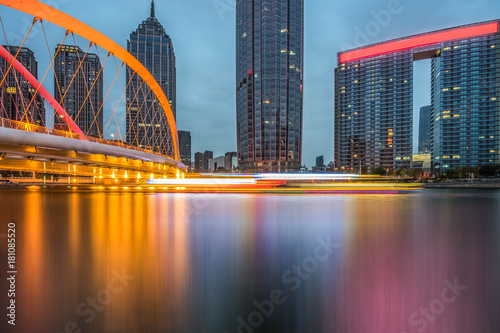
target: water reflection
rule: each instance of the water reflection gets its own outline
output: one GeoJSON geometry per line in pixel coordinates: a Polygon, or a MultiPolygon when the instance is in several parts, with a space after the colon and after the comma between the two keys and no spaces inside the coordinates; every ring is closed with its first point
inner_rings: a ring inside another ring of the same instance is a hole
{"type": "MultiPolygon", "coordinates": [[[[500,220],[500,192],[465,192],[426,191],[421,194],[389,196],[289,196],[239,195],[62,193],[54,192],[2,191],[0,195],[2,222],[15,221],[17,225],[17,332],[150,332],[355,332],[500,332],[499,312],[500,220]]],[[[6,257],[6,243],[1,240],[2,257],[6,257]]],[[[2,281],[2,299],[5,299],[6,283],[2,281]]],[[[12,328],[1,322],[2,332],[12,328]]]]}

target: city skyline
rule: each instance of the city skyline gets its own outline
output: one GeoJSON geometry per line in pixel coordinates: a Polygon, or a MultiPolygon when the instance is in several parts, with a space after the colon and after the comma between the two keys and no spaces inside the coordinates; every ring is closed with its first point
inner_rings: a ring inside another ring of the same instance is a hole
{"type": "MultiPolygon", "coordinates": [[[[354,4],[341,4],[337,5],[314,2],[307,3],[305,7],[305,51],[303,157],[302,164],[312,167],[316,156],[325,154],[325,163],[333,160],[333,84],[332,73],[335,66],[335,54],[346,44],[357,47],[357,42],[373,43],[408,35],[497,18],[500,13],[500,4],[493,1],[480,1],[473,4],[462,2],[452,7],[456,2],[443,2],[433,5],[434,11],[428,12],[426,3],[399,2],[398,11],[369,34],[366,41],[359,37],[359,31],[366,31],[365,27],[371,27],[370,22],[377,22],[374,15],[387,8],[388,2],[377,1],[361,11],[354,4]],[[330,38],[325,43],[324,36],[330,38]]],[[[177,116],[178,128],[191,131],[193,138],[193,151],[213,150],[217,155],[236,149],[234,74],[235,67],[234,50],[234,11],[223,7],[217,10],[214,2],[199,1],[189,5],[156,1],[157,16],[175,41],[178,61],[178,95],[177,116]],[[212,82],[208,86],[203,82],[212,82]]],[[[75,3],[69,6],[61,0],[60,8],[100,30],[124,47],[127,36],[148,13],[149,1],[143,3],[123,2],[123,17],[114,16],[111,9],[115,4],[106,2],[102,3],[103,12],[93,12],[92,5],[75,3]]],[[[6,8],[10,15],[4,15],[4,25],[11,34],[20,36],[24,25],[32,20],[27,15],[6,8]]],[[[43,62],[40,51],[47,45],[39,38],[27,39],[25,46],[33,50],[39,62],[43,62]]],[[[415,102],[414,109],[418,110],[422,106],[429,103],[430,96],[424,96],[421,103],[415,102]]],[[[49,44],[56,45],[57,37],[51,41],[49,36],[49,44]]],[[[427,81],[426,75],[419,75],[427,81]]],[[[37,37],[43,36],[39,30],[37,37]]],[[[430,95],[425,90],[422,95],[430,95]]]]}

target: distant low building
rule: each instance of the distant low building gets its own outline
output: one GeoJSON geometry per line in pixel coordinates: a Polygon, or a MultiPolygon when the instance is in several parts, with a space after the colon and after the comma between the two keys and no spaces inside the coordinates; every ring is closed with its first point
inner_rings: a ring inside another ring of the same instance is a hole
{"type": "Polygon", "coordinates": [[[225,157],[222,155],[213,159],[213,167],[211,171],[216,171],[221,168],[224,168],[224,163],[225,157]]]}
{"type": "Polygon", "coordinates": [[[419,154],[417,155],[413,155],[412,162],[412,167],[414,168],[418,168],[422,169],[423,172],[430,172],[431,170],[431,154],[419,154]]]}
{"type": "Polygon", "coordinates": [[[326,172],[326,167],[324,164],[324,156],[322,155],[316,157],[316,165],[312,167],[312,171],[315,172],[326,172]]]}
{"type": "Polygon", "coordinates": [[[195,154],[194,171],[197,172],[203,172],[204,164],[204,154],[200,152],[196,152],[195,154]]]}
{"type": "Polygon", "coordinates": [[[224,167],[227,172],[233,172],[234,170],[238,165],[238,163],[237,152],[228,152],[225,154],[224,167]]]}
{"type": "Polygon", "coordinates": [[[317,157],[316,158],[316,167],[320,167],[324,166],[324,156],[322,155],[317,157]]]}
{"type": "Polygon", "coordinates": [[[179,130],[178,133],[178,137],[180,154],[181,162],[189,168],[191,167],[191,136],[189,131],[183,131],[179,130]]]}
{"type": "Polygon", "coordinates": [[[209,161],[211,159],[213,159],[213,151],[210,151],[206,150],[203,154],[203,167],[201,171],[206,172],[207,172],[213,169],[210,168],[209,161]]]}

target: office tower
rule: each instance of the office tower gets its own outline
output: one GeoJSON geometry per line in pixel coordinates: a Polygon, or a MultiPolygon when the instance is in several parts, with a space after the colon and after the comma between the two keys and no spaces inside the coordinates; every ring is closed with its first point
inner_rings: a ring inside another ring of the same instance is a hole
{"type": "MultiPolygon", "coordinates": [[[[0,100],[2,103],[2,107],[0,110],[0,117],[18,121],[23,121],[42,126],[45,126],[45,112],[44,101],[42,97],[30,83],[18,71],[11,67],[0,89],[0,100]]],[[[36,78],[38,77],[37,72],[37,63],[33,51],[27,48],[21,48],[14,46],[2,46],[14,56],[18,53],[16,59],[36,78]]],[[[0,76],[2,79],[9,69],[10,65],[3,57],[0,57],[0,76]]]]}
{"type": "Polygon", "coordinates": [[[285,171],[300,170],[302,156],[302,104],[304,25],[304,0],[272,0],[268,1],[256,0],[241,0],[236,2],[236,83],[237,105],[237,149],[240,168],[250,171],[285,171]]]}
{"type": "MultiPolygon", "coordinates": [[[[61,105],[85,135],[102,138],[103,133],[103,76],[99,75],[101,68],[100,58],[95,54],[89,52],[85,53],[78,46],[64,45],[58,45],[56,49],[57,54],[54,60],[54,71],[55,75],[54,84],[54,97],[61,105]]],[[[61,115],[55,115],[54,126],[57,129],[69,130],[61,115]]]]}
{"type": "Polygon", "coordinates": [[[233,172],[234,168],[238,166],[238,163],[237,152],[228,152],[225,154],[224,161],[224,168],[225,168],[227,172],[233,172]]]}
{"type": "Polygon", "coordinates": [[[440,174],[459,166],[481,166],[491,164],[499,164],[500,130],[498,123],[500,112],[500,77],[498,20],[436,31],[398,39],[338,53],[338,64],[335,70],[335,153],[336,169],[353,170],[365,165],[369,168],[381,166],[388,169],[411,168],[412,147],[413,73],[413,61],[431,58],[431,151],[432,173],[440,174]]]}
{"type": "Polygon", "coordinates": [[[195,162],[194,171],[197,172],[203,172],[204,170],[204,158],[203,160],[204,154],[200,152],[196,152],[195,155],[195,162]]]}
{"type": "Polygon", "coordinates": [[[419,128],[418,149],[418,154],[430,154],[431,148],[431,106],[429,105],[420,108],[419,123],[419,128]]]}
{"type": "MultiPolygon", "coordinates": [[[[170,143],[172,134],[169,127],[167,118],[163,109],[155,97],[141,78],[136,75],[127,67],[127,109],[128,109],[126,125],[127,129],[127,143],[155,151],[165,155],[171,151],[170,143]]],[[[127,45],[127,49],[137,60],[141,62],[157,81],[168,100],[174,116],[176,115],[176,73],[174,49],[171,39],[155,16],[154,0],[151,4],[151,12],[149,17],[141,23],[135,31],[131,33],[127,45]]]]}
{"type": "Polygon", "coordinates": [[[178,131],[179,146],[181,162],[185,165],[190,169],[191,167],[191,136],[189,131],[178,131]]]}
{"type": "Polygon", "coordinates": [[[324,156],[322,155],[317,157],[316,158],[316,165],[314,166],[319,167],[323,167],[324,165],[324,156]]]}
{"type": "Polygon", "coordinates": [[[213,152],[211,151],[206,150],[203,154],[203,171],[206,172],[210,170],[209,161],[209,160],[213,159],[213,152]]]}

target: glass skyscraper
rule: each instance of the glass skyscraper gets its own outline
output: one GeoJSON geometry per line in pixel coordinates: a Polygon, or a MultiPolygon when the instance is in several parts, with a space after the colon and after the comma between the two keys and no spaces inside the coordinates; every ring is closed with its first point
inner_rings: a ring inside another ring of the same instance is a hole
{"type": "Polygon", "coordinates": [[[418,149],[418,154],[430,154],[431,150],[431,104],[420,108],[419,121],[418,149]]]}
{"type": "Polygon", "coordinates": [[[304,0],[238,0],[236,6],[236,83],[237,105],[237,150],[240,170],[271,171],[289,171],[298,169],[301,165],[302,151],[302,113],[304,26],[304,0]]]}
{"type": "Polygon", "coordinates": [[[411,36],[338,53],[338,65],[335,71],[335,164],[337,169],[356,170],[363,166],[370,168],[381,166],[386,169],[411,168],[413,129],[413,61],[431,58],[431,158],[433,173],[440,174],[459,166],[481,166],[491,164],[500,164],[500,40],[497,21],[490,21],[411,36]]]}
{"type": "MultiPolygon", "coordinates": [[[[103,132],[103,76],[99,74],[101,70],[101,63],[98,55],[89,52],[85,53],[79,47],[70,45],[58,45],[55,52],[59,49],[54,61],[54,71],[55,75],[54,86],[54,97],[61,105],[85,135],[102,138],[103,132]]],[[[67,125],[61,117],[55,114],[54,127],[59,129],[68,130],[67,125]]]]}
{"type": "MultiPolygon", "coordinates": [[[[166,155],[172,154],[171,141],[172,136],[178,133],[171,133],[165,113],[152,92],[148,89],[146,84],[142,84],[143,80],[135,74],[127,67],[127,114],[126,123],[127,131],[126,140],[130,144],[166,155]]],[[[157,81],[168,100],[175,118],[176,115],[176,78],[175,55],[171,39],[166,33],[164,28],[155,16],[154,0],[151,4],[150,17],[143,21],[136,30],[130,34],[130,38],[127,42],[127,50],[141,62],[157,81]]]]}

